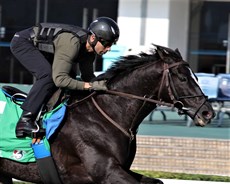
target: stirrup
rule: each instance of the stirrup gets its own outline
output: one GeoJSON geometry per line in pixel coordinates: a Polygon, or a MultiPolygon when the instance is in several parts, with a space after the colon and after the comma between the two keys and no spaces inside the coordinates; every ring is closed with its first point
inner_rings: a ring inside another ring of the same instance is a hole
{"type": "Polygon", "coordinates": [[[33,131],[31,135],[32,138],[35,139],[40,139],[38,138],[42,139],[45,135],[46,132],[45,129],[41,128],[42,129],[38,129],[40,130],[36,132],[33,131]]]}
{"type": "Polygon", "coordinates": [[[16,136],[17,138],[21,138],[28,137],[28,136],[32,138],[33,138],[33,134],[39,132],[40,128],[36,121],[34,123],[36,127],[36,130],[34,130],[31,132],[23,130],[16,130],[16,136]]]}
{"type": "Polygon", "coordinates": [[[36,133],[39,132],[40,128],[36,120],[34,123],[36,125],[37,129],[32,131],[32,133],[36,133]]]}
{"type": "Polygon", "coordinates": [[[32,132],[31,137],[34,139],[39,139],[44,137],[46,132],[45,129],[41,128],[42,126],[42,122],[41,124],[42,120],[42,116],[44,115],[44,111],[43,110],[45,106],[44,104],[43,104],[37,116],[35,122],[36,127],[37,125],[37,130],[33,131],[32,132]],[[38,124],[39,122],[39,126],[38,124]]]}

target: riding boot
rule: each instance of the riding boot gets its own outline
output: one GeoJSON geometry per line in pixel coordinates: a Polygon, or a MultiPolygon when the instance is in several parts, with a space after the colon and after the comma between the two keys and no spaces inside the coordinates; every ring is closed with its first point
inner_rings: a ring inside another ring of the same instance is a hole
{"type": "Polygon", "coordinates": [[[23,111],[21,116],[18,122],[17,121],[16,132],[16,137],[20,138],[28,136],[31,137],[32,133],[33,132],[37,130],[38,128],[35,123],[34,120],[35,122],[35,117],[32,113],[27,111],[23,111]]]}

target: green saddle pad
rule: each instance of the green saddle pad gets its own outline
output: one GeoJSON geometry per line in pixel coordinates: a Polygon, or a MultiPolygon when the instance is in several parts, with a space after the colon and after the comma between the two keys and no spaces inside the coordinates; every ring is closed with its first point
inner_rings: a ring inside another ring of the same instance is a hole
{"type": "Polygon", "coordinates": [[[24,138],[17,138],[15,134],[15,130],[16,124],[22,112],[20,106],[15,104],[11,102],[10,98],[7,98],[4,93],[0,90],[0,157],[6,158],[17,161],[22,162],[35,162],[35,159],[33,151],[31,147],[31,138],[28,137],[24,138]]]}
{"type": "Polygon", "coordinates": [[[35,162],[36,158],[34,157],[39,157],[48,151],[50,151],[49,143],[47,139],[53,134],[61,122],[65,114],[65,107],[64,102],[57,107],[51,111],[46,113],[43,118],[43,128],[46,128],[46,137],[43,139],[44,151],[42,146],[41,149],[35,145],[31,145],[33,139],[28,137],[22,138],[17,138],[15,134],[15,130],[17,122],[21,115],[22,111],[20,107],[20,104],[18,105],[12,102],[10,98],[5,96],[1,89],[0,91],[0,157],[10,159],[19,162],[35,162]],[[33,148],[37,147],[35,155],[33,148]]]}

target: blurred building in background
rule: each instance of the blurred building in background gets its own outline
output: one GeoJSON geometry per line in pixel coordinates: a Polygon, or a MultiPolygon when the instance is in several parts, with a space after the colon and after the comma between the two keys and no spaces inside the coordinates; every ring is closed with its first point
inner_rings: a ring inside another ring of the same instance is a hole
{"type": "Polygon", "coordinates": [[[230,9],[230,0],[133,0],[119,0],[118,18],[118,22],[121,28],[121,38],[119,43],[123,45],[127,45],[131,47],[135,47],[139,45],[143,45],[148,46],[153,43],[167,46],[174,49],[177,48],[181,51],[183,58],[188,61],[195,72],[220,73],[224,73],[227,71],[226,64],[228,37],[228,27],[230,27],[229,19],[230,9]]]}
{"type": "MultiPolygon", "coordinates": [[[[83,0],[0,0],[0,66],[0,82],[19,83],[32,83],[33,79],[17,61],[10,52],[9,45],[14,33],[40,22],[54,22],[78,25],[87,28],[90,22],[97,17],[102,16],[109,16],[117,21],[121,31],[121,35],[117,45],[122,47],[122,54],[126,54],[138,52],[142,49],[148,49],[152,43],[167,46],[173,49],[178,48],[186,61],[188,61],[195,72],[203,72],[216,74],[229,72],[230,65],[227,61],[228,55],[227,51],[229,43],[229,29],[230,0],[83,0]]],[[[101,57],[96,63],[95,68],[97,72],[103,70],[103,60],[101,57]]]]}
{"type": "MultiPolygon", "coordinates": [[[[10,51],[9,46],[11,40],[15,32],[25,29],[34,25],[40,22],[46,22],[61,23],[77,25],[82,27],[87,28],[90,23],[97,17],[102,16],[108,16],[116,20],[118,16],[118,0],[50,0],[0,0],[0,27],[4,29],[4,32],[1,33],[1,28],[0,31],[0,76],[0,82],[9,83],[24,83],[29,84],[33,83],[33,78],[16,60],[12,55],[10,51]]],[[[101,70],[102,61],[99,57],[99,59],[96,66],[96,70],[101,70]]]]}

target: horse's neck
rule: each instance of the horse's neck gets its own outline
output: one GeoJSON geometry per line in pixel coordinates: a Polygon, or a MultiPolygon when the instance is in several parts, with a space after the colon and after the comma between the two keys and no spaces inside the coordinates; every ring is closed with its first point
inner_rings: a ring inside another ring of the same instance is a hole
{"type": "Polygon", "coordinates": [[[121,91],[126,93],[130,93],[136,95],[144,97],[145,96],[152,96],[157,95],[157,92],[160,86],[161,79],[162,75],[162,68],[161,64],[156,63],[154,64],[153,64],[148,67],[144,67],[134,71],[130,74],[120,79],[113,84],[111,85],[112,89],[112,90],[121,91]]]}
{"type": "MultiPolygon", "coordinates": [[[[109,116],[124,126],[127,126],[124,128],[130,128],[131,125],[137,127],[141,122],[156,106],[155,104],[149,104],[144,101],[135,99],[131,97],[125,97],[110,95],[105,98],[102,98],[108,105],[106,109],[107,113],[109,113],[109,116]]],[[[119,81],[113,86],[111,90],[114,90],[143,97],[150,98],[157,96],[158,88],[160,79],[156,77],[156,74],[154,78],[153,69],[147,69],[139,74],[134,73],[119,81]],[[148,72],[150,76],[148,76],[148,72]]]]}

